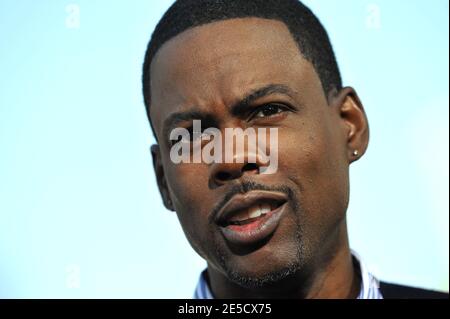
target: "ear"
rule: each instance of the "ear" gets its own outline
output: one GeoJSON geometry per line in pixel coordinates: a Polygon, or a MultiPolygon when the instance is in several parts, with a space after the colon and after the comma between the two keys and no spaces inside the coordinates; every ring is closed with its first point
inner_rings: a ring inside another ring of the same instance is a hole
{"type": "Polygon", "coordinates": [[[350,87],[344,87],[333,99],[332,104],[339,109],[339,113],[345,132],[347,147],[347,156],[349,160],[349,163],[359,160],[365,153],[367,149],[369,141],[369,129],[368,120],[362,104],[355,90],[350,87]]]}
{"type": "Polygon", "coordinates": [[[164,205],[168,210],[174,211],[172,199],[171,199],[169,190],[165,176],[164,169],[162,164],[159,145],[151,145],[151,152],[153,161],[153,165],[158,186],[164,205]]]}

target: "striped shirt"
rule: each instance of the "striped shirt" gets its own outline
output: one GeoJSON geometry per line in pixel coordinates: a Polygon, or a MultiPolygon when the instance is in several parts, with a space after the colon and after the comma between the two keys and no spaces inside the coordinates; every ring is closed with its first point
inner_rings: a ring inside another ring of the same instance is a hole
{"type": "MultiPolygon", "coordinates": [[[[382,295],[379,288],[379,281],[371,274],[366,266],[362,261],[360,257],[356,252],[352,251],[353,256],[355,264],[358,266],[361,278],[361,287],[360,292],[357,299],[383,299],[382,295]]],[[[196,289],[194,293],[194,299],[215,299],[206,280],[206,270],[201,273],[196,289]]]]}

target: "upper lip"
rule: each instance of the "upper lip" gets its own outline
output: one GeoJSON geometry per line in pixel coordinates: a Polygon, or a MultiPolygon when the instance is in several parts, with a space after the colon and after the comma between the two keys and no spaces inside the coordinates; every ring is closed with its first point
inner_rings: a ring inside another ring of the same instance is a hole
{"type": "Polygon", "coordinates": [[[242,194],[238,194],[232,197],[219,211],[215,219],[216,223],[220,225],[226,224],[229,219],[236,213],[242,210],[247,209],[256,204],[263,203],[274,203],[280,206],[287,201],[287,196],[283,193],[279,192],[267,191],[252,191],[242,194]]]}

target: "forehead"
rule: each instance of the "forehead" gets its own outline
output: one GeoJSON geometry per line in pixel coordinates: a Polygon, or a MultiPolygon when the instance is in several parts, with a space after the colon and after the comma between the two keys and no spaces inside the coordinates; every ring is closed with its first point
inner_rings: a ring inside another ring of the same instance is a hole
{"type": "Polygon", "coordinates": [[[152,98],[151,113],[152,121],[158,133],[158,124],[171,114],[193,106],[208,107],[210,111],[216,107],[230,105],[249,91],[265,85],[273,83],[298,86],[307,85],[315,75],[313,68],[301,55],[299,50],[286,25],[280,21],[256,18],[226,20],[212,23],[190,29],[176,36],[163,45],[153,60],[151,67],[151,94],[152,98]]]}

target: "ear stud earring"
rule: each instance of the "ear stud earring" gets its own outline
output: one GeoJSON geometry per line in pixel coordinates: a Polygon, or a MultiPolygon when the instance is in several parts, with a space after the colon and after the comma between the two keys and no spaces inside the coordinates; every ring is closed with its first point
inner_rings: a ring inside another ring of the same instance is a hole
{"type": "Polygon", "coordinates": [[[353,153],[354,156],[358,156],[359,155],[359,151],[358,150],[354,150],[353,153]]]}

